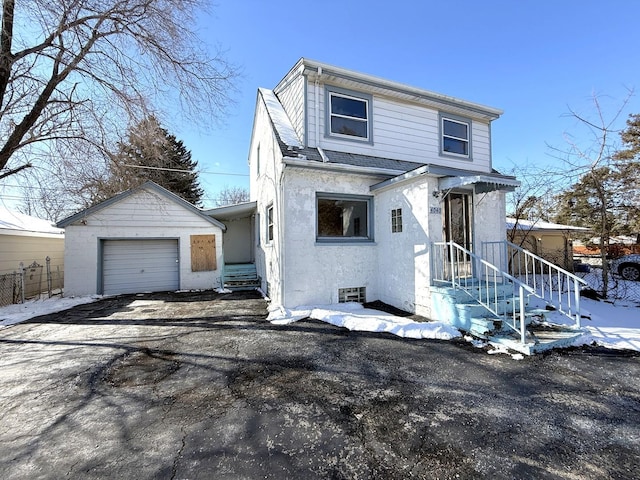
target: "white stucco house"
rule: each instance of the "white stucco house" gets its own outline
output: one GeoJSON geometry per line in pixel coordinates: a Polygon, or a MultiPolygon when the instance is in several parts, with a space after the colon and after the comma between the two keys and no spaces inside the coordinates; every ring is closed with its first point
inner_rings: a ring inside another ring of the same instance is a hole
{"type": "Polygon", "coordinates": [[[151,182],[124,193],[58,223],[66,229],[66,294],[108,294],[185,289],[261,287],[275,308],[378,300],[401,309],[436,320],[445,321],[473,334],[498,341],[515,342],[525,354],[571,341],[581,332],[533,333],[531,319],[545,314],[528,306],[529,298],[538,297],[580,325],[579,289],[585,281],[506,239],[505,194],[520,185],[515,177],[501,174],[492,168],[491,125],[503,113],[498,109],[304,58],[299,60],[273,89],[258,88],[249,152],[250,202],[202,211],[151,182]],[[557,280],[554,285],[535,281],[538,275],[557,280]],[[518,273],[513,268],[524,263],[528,267],[518,273]]]}
{"type": "Polygon", "coordinates": [[[274,89],[258,89],[249,157],[251,201],[256,202],[258,239],[255,260],[265,290],[275,304],[290,307],[309,304],[328,304],[351,300],[360,301],[378,300],[408,311],[433,318],[432,300],[434,243],[451,240],[471,250],[482,242],[505,240],[505,193],[520,184],[514,177],[502,175],[493,169],[491,154],[491,124],[503,113],[497,109],[303,58],[299,60],[274,89]]]}
{"type": "Polygon", "coordinates": [[[225,225],[176,195],[152,182],[146,182],[140,186],[117,195],[106,201],[82,211],[59,222],[58,227],[65,228],[65,295],[114,294],[201,289],[212,289],[220,286],[224,263],[223,250],[223,233],[227,230],[225,225]]]}

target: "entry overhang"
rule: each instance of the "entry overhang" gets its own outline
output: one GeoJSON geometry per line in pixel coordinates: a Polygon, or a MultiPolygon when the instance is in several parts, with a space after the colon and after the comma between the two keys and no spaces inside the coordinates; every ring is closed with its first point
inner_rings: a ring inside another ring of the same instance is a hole
{"type": "Polygon", "coordinates": [[[521,184],[515,177],[511,176],[503,175],[495,171],[490,173],[471,171],[437,165],[425,164],[415,169],[371,186],[370,189],[373,192],[411,182],[425,175],[434,176],[438,178],[438,189],[433,195],[437,195],[441,192],[445,192],[455,188],[473,185],[475,193],[485,193],[498,190],[503,191],[512,191],[521,184]]]}
{"type": "Polygon", "coordinates": [[[444,191],[456,188],[473,185],[475,193],[486,193],[496,191],[514,191],[521,183],[513,177],[498,175],[483,174],[481,175],[464,175],[443,177],[438,179],[438,191],[444,191]]]}

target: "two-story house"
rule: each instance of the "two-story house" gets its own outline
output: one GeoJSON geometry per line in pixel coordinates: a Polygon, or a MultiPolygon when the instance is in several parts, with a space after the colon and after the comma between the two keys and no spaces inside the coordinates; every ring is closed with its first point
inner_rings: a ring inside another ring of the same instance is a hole
{"type": "Polygon", "coordinates": [[[375,300],[436,320],[444,321],[473,334],[529,353],[573,342],[580,331],[551,328],[543,320],[549,307],[580,325],[579,291],[585,283],[581,278],[506,240],[505,193],[519,185],[516,179],[493,171],[491,155],[491,122],[502,114],[496,109],[302,58],[273,90],[259,89],[250,148],[250,202],[202,211],[150,181],[59,222],[66,230],[65,259],[65,294],[111,294],[223,287],[234,289],[262,287],[276,308],[375,300]]]}
{"type": "Polygon", "coordinates": [[[273,90],[259,88],[249,155],[251,200],[257,203],[257,237],[256,266],[265,290],[276,305],[292,307],[300,305],[379,300],[405,310],[434,318],[431,298],[434,243],[451,240],[471,251],[482,242],[505,240],[505,193],[519,185],[514,177],[501,175],[492,168],[491,147],[491,123],[503,113],[497,109],[303,58],[298,61],[273,90]]]}

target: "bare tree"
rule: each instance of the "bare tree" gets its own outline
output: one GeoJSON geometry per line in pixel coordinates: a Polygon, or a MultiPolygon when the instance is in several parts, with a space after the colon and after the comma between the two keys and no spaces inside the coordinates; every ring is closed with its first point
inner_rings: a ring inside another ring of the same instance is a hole
{"type": "Polygon", "coordinates": [[[614,127],[627,104],[633,92],[629,94],[614,114],[607,119],[599,97],[594,95],[593,100],[594,120],[569,108],[569,114],[587,134],[588,142],[584,145],[576,141],[574,136],[565,135],[569,148],[553,148],[554,154],[564,162],[563,170],[559,173],[567,183],[567,188],[558,197],[560,202],[557,220],[572,224],[576,223],[576,217],[587,223],[580,226],[590,226],[599,238],[602,267],[602,295],[607,297],[609,272],[607,257],[609,241],[615,231],[617,214],[624,202],[624,194],[619,190],[620,182],[620,163],[616,159],[617,147],[615,141],[619,132],[614,127]]]}
{"type": "Polygon", "coordinates": [[[2,0],[2,30],[0,34],[0,178],[14,174],[32,166],[52,151],[72,151],[76,158],[105,159],[104,155],[117,139],[117,133],[151,113],[157,114],[171,104],[171,114],[180,113],[194,121],[215,118],[228,104],[237,72],[218,51],[211,56],[194,32],[195,16],[207,6],[207,0],[30,0],[26,1],[2,0]]]}
{"type": "Polygon", "coordinates": [[[216,206],[220,207],[221,206],[233,205],[250,201],[249,200],[249,192],[246,188],[235,186],[231,187],[227,186],[215,197],[216,206]]]}
{"type": "Polygon", "coordinates": [[[536,166],[526,165],[517,165],[508,173],[517,177],[522,184],[513,191],[507,194],[507,215],[514,219],[513,227],[507,230],[507,237],[509,241],[514,242],[519,238],[521,247],[528,232],[532,230],[537,222],[550,220],[549,216],[552,211],[553,192],[557,187],[554,180],[554,174],[536,166]]]}

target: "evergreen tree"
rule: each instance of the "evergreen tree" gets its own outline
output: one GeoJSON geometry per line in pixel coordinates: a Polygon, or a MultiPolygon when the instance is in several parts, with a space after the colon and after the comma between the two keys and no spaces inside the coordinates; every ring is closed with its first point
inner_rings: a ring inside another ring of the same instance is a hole
{"type": "Polygon", "coordinates": [[[640,114],[629,115],[627,122],[627,128],[621,132],[621,138],[625,147],[617,152],[614,156],[614,160],[619,176],[621,194],[624,198],[625,207],[620,221],[626,225],[626,234],[632,234],[640,237],[640,114]]]}
{"type": "MultiPolygon", "coordinates": [[[[124,190],[138,185],[150,180],[156,183],[191,203],[199,206],[204,193],[199,184],[197,169],[197,162],[191,158],[191,154],[180,140],[163,128],[153,115],[141,122],[129,131],[127,141],[118,144],[118,152],[114,155],[111,167],[111,175],[114,184],[118,186],[117,190],[124,190]]],[[[111,187],[105,193],[107,197],[115,189],[111,187]]]]}

